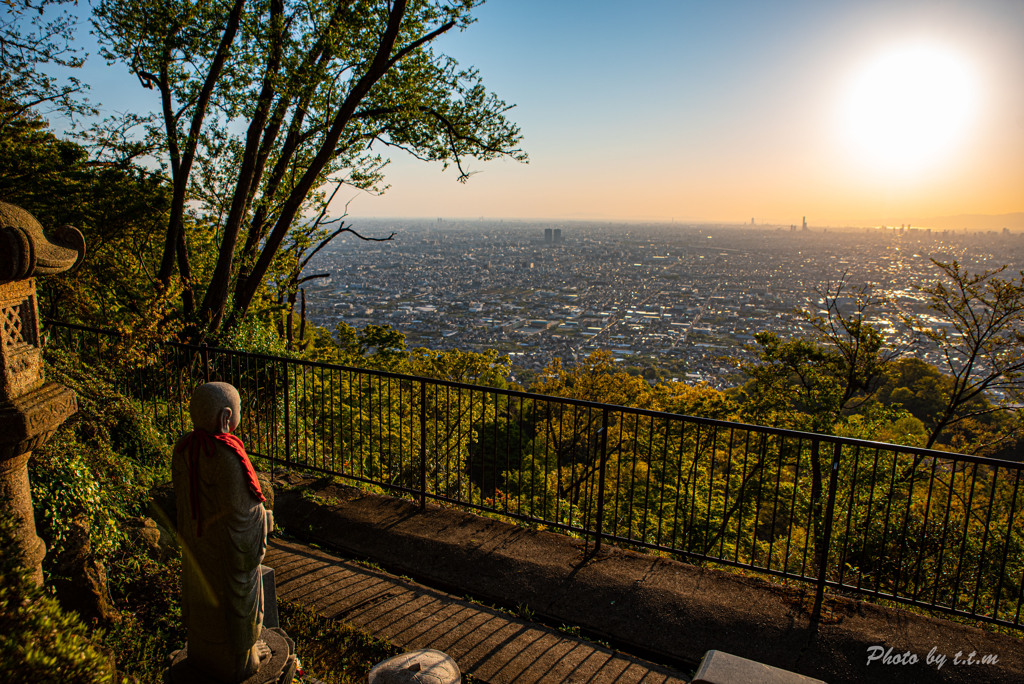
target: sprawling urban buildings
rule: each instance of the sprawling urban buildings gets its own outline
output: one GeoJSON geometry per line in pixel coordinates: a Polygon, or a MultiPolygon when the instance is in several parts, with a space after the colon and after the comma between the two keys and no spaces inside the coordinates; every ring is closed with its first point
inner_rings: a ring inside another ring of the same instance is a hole
{"type": "MultiPolygon", "coordinates": [[[[758,331],[773,331],[789,337],[808,325],[796,310],[817,312],[822,299],[816,292],[845,279],[847,293],[864,286],[880,301],[868,314],[894,345],[911,345],[911,333],[900,323],[901,315],[927,316],[927,302],[917,288],[939,277],[931,259],[960,261],[974,269],[1009,264],[1018,271],[1024,263],[1024,235],[906,228],[843,229],[800,226],[719,226],[397,220],[360,222],[355,228],[365,235],[397,235],[390,242],[365,242],[348,235],[337,240],[310,265],[310,272],[329,272],[331,277],[310,282],[305,292],[309,317],[331,328],[340,320],[357,328],[368,323],[389,325],[406,334],[410,346],[480,351],[491,348],[510,355],[516,368],[537,371],[557,355],[568,363],[604,348],[627,364],[653,368],[660,377],[705,381],[721,388],[739,382],[738,366],[753,355],[749,347],[758,331]]],[[[920,346],[914,352],[926,358],[932,351],[920,346]]],[[[852,296],[839,300],[845,307],[853,304],[852,296]]]]}

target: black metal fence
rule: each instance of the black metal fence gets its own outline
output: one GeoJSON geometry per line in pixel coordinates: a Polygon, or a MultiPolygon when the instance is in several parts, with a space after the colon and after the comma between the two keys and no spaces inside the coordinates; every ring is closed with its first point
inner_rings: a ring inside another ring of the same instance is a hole
{"type": "MultiPolygon", "coordinates": [[[[135,366],[128,389],[170,439],[190,429],[186,406],[193,387],[205,380],[231,381],[242,393],[244,417],[238,431],[253,456],[336,476],[418,499],[449,503],[491,515],[563,530],[601,543],[611,541],[812,583],[817,587],[816,613],[825,588],[914,605],[1020,629],[1024,600],[1024,498],[1021,463],[714,420],[223,349],[165,343],[135,366]]],[[[86,362],[115,363],[119,342],[105,332],[68,324],[51,324],[52,344],[77,350],[86,362]]]]}

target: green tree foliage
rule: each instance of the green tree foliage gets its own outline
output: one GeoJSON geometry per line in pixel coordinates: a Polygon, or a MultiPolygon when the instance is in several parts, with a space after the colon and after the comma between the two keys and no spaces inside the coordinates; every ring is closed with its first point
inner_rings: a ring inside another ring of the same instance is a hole
{"type": "Polygon", "coordinates": [[[333,337],[328,337],[321,348],[326,347],[334,352],[329,355],[321,354],[317,357],[324,361],[330,359],[335,363],[388,370],[397,369],[409,356],[404,335],[390,327],[370,324],[358,330],[343,322],[339,322],[334,331],[333,337]]]}
{"type": "MultiPolygon", "coordinates": [[[[332,469],[356,478],[383,482],[398,487],[414,488],[420,485],[420,457],[427,454],[429,487],[441,495],[481,501],[481,491],[470,476],[470,461],[481,454],[478,443],[486,428],[493,435],[495,420],[505,425],[507,405],[498,405],[483,393],[419,383],[418,377],[490,387],[508,387],[509,359],[494,352],[481,353],[419,349],[407,350],[404,336],[389,327],[369,325],[357,330],[343,323],[331,334],[312,325],[306,355],[317,362],[339,364],[347,369],[328,368],[316,363],[301,363],[286,371],[277,364],[254,365],[239,373],[232,367],[222,368],[214,364],[213,375],[228,372],[251,402],[242,409],[257,425],[243,421],[241,431],[258,439],[253,450],[332,469]],[[380,375],[374,371],[403,374],[399,377],[380,375]],[[420,428],[420,416],[427,418],[422,432],[420,428]],[[375,372],[361,374],[356,368],[375,372]]],[[[180,386],[192,386],[186,378],[180,386]]]]}
{"type": "Polygon", "coordinates": [[[743,387],[745,412],[751,422],[819,432],[828,432],[840,417],[844,406],[841,398],[847,393],[842,378],[844,361],[841,356],[813,340],[798,338],[784,340],[774,333],[762,332],[754,336],[759,347],[758,358],[759,363],[746,369],[751,380],[743,387]]]}
{"type": "MultiPolygon", "coordinates": [[[[503,474],[506,488],[515,498],[509,507],[542,511],[545,518],[569,525],[593,526],[598,516],[597,500],[604,497],[603,530],[616,536],[704,552],[707,547],[725,542],[720,532],[739,511],[725,504],[724,493],[753,486],[758,470],[722,469],[725,462],[717,451],[726,435],[700,429],[680,431],[676,422],[644,413],[531,399],[524,411],[512,412],[526,417],[513,436],[524,435],[521,449],[505,461],[520,465],[503,474]],[[683,507],[694,513],[697,500],[721,502],[715,513],[701,516],[680,514],[683,507]]],[[[619,368],[607,352],[596,352],[574,367],[566,368],[556,359],[542,371],[532,391],[584,401],[726,419],[735,418],[736,405],[721,392],[705,386],[691,387],[675,381],[654,385],[619,368]]]]}
{"type": "Polygon", "coordinates": [[[878,401],[883,404],[901,406],[926,425],[933,424],[944,407],[952,386],[952,379],[933,366],[919,359],[913,358],[904,358],[893,363],[878,393],[878,401]]]}
{"type": "MultiPolygon", "coordinates": [[[[560,516],[563,502],[568,520],[574,519],[574,512],[584,509],[584,498],[592,498],[594,476],[600,466],[598,445],[606,438],[608,429],[602,412],[585,407],[542,402],[533,413],[535,438],[532,450],[542,458],[532,458],[533,479],[540,477],[554,486],[554,496],[548,497],[546,491],[543,499],[544,505],[553,506],[551,515],[560,516]]],[[[531,390],[537,393],[585,401],[655,409],[657,397],[643,378],[629,374],[617,368],[609,351],[597,351],[575,366],[566,369],[557,357],[545,368],[531,390]]],[[[612,453],[619,453],[614,447],[612,453]]]]}
{"type": "Polygon", "coordinates": [[[830,434],[856,434],[871,439],[867,426],[877,430],[879,435],[903,435],[897,443],[919,444],[918,433],[899,416],[899,408],[911,413],[927,431],[922,446],[949,448],[970,453],[1012,455],[1021,431],[1016,414],[1024,384],[1021,319],[1024,308],[1024,275],[1015,281],[1002,276],[1006,267],[972,275],[957,264],[936,263],[943,277],[922,289],[929,295],[930,316],[904,316],[904,322],[941,353],[942,369],[912,357],[900,358],[905,350],[888,348],[881,334],[865,321],[867,311],[875,304],[865,291],[855,291],[849,313],[839,306],[845,283],[826,288],[822,294],[822,315],[803,313],[813,328],[808,335],[784,339],[773,333],[757,333],[758,362],[747,367],[748,382],[734,394],[744,421],[830,434]]]}
{"type": "Polygon", "coordinates": [[[167,316],[173,303],[156,291],[154,278],[159,245],[155,239],[169,203],[169,193],[157,177],[127,164],[90,162],[88,150],[75,142],[54,136],[39,117],[28,114],[0,125],[0,199],[28,210],[48,229],[69,224],[79,228],[85,235],[88,254],[85,266],[72,274],[65,274],[39,283],[44,294],[42,313],[46,316],[118,329],[144,339],[155,333],[167,316]]]}
{"type": "MultiPolygon", "coordinates": [[[[468,177],[465,159],[526,158],[518,148],[520,130],[504,116],[510,107],[485,89],[476,70],[460,68],[452,58],[434,52],[431,45],[440,34],[469,26],[476,1],[443,2],[436,0],[322,0],[309,4],[287,0],[188,2],[180,0],[104,0],[96,7],[94,24],[107,58],[125,63],[159,98],[160,114],[149,130],[159,145],[158,157],[173,189],[157,277],[167,287],[175,270],[183,277],[185,314],[212,333],[243,318],[270,276],[291,270],[278,260],[288,237],[304,227],[304,216],[321,215],[333,194],[322,189],[341,182],[360,189],[383,189],[381,148],[396,147],[417,157],[458,167],[460,181],[468,177]],[[187,237],[189,215],[213,232],[210,263],[198,263],[187,237]]],[[[311,241],[327,241],[338,229],[326,229],[311,241]]]]}
{"type": "Polygon", "coordinates": [[[30,466],[33,500],[40,523],[40,533],[50,550],[47,562],[59,556],[76,518],[83,515],[90,529],[93,551],[103,558],[112,554],[123,541],[119,525],[124,519],[144,513],[150,488],[168,475],[167,452],[159,435],[131,401],[116,389],[118,378],[110,369],[84,364],[76,357],[55,349],[49,349],[47,378],[75,389],[79,408],[44,445],[34,451],[30,466]]]}
{"type": "Polygon", "coordinates": [[[810,336],[784,340],[774,333],[763,332],[755,335],[758,351],[758,363],[745,369],[750,379],[743,389],[744,414],[753,422],[825,433],[831,432],[836,424],[870,399],[884,378],[887,367],[898,355],[898,350],[887,349],[882,335],[865,321],[865,314],[874,303],[866,289],[855,290],[852,297],[854,303],[851,311],[845,312],[840,304],[846,284],[841,279],[835,286],[829,285],[820,293],[825,315],[802,312],[814,331],[810,336]]]}
{"type": "MultiPolygon", "coordinates": [[[[964,418],[939,429],[939,422],[947,410],[956,382],[952,376],[943,373],[936,367],[914,358],[905,358],[893,363],[883,384],[876,395],[877,402],[883,406],[908,411],[920,424],[923,432],[919,445],[923,446],[931,440],[931,446],[961,452],[989,455],[1018,460],[1020,456],[1014,454],[1019,426],[1015,425],[1011,412],[998,410],[985,394],[977,394],[963,404],[964,418]]],[[[878,435],[868,438],[883,441],[894,441],[904,444],[917,443],[890,439],[886,430],[880,430],[878,435]]]]}
{"type": "Polygon", "coordinates": [[[72,44],[75,26],[75,19],[62,8],[72,0],[4,0],[4,10],[0,15],[0,64],[4,65],[0,73],[0,129],[34,114],[56,112],[69,116],[86,113],[92,111],[82,98],[84,87],[75,77],[60,79],[48,73],[48,69],[54,67],[72,69],[82,66],[82,58],[72,44]]]}
{"type": "Polygon", "coordinates": [[[564,368],[560,358],[555,357],[542,372],[540,377],[531,390],[538,393],[581,400],[644,408],[655,408],[656,396],[647,382],[641,377],[629,374],[617,367],[611,353],[607,351],[595,351],[581,362],[569,368],[564,368]]]}
{"type": "Polygon", "coordinates": [[[692,385],[679,381],[674,382],[661,382],[653,386],[653,390],[659,397],[657,401],[665,411],[678,414],[725,420],[738,420],[739,408],[733,398],[728,394],[704,384],[692,385]]]}

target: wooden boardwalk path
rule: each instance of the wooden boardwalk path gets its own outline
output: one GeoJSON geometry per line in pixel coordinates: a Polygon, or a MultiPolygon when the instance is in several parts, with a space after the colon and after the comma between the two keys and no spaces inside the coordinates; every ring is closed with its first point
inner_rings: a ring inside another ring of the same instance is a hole
{"type": "Polygon", "coordinates": [[[429,648],[444,651],[454,658],[463,671],[491,684],[517,683],[521,684],[566,682],[671,684],[687,682],[680,673],[567,634],[399,577],[293,542],[272,538],[264,563],[275,569],[278,595],[283,599],[304,604],[323,615],[349,622],[406,650],[429,648]]]}

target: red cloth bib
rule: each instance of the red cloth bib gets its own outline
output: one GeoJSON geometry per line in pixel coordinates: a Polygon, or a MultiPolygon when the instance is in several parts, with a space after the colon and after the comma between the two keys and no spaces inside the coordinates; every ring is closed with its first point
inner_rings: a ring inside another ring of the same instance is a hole
{"type": "Polygon", "coordinates": [[[248,487],[253,495],[261,502],[266,502],[254,469],[241,441],[238,437],[227,433],[212,434],[198,428],[185,436],[179,444],[178,448],[186,452],[189,472],[191,515],[197,526],[197,536],[202,536],[202,522],[199,508],[198,481],[199,463],[203,454],[212,455],[216,448],[216,442],[220,442],[238,456],[244,468],[248,487]]]}

